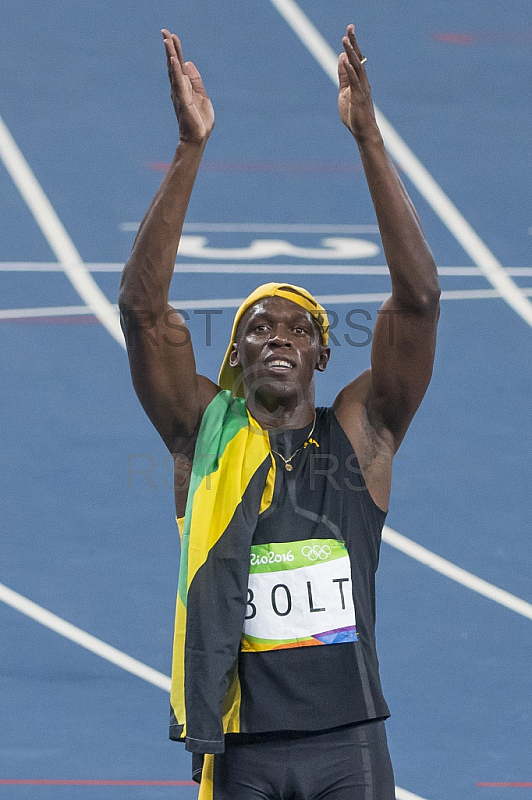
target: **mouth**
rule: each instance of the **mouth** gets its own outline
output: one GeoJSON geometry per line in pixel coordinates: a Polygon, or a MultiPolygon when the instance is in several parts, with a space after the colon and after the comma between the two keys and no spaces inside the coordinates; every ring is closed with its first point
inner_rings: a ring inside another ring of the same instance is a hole
{"type": "Polygon", "coordinates": [[[276,373],[285,373],[291,371],[296,366],[292,362],[286,359],[282,358],[273,358],[275,359],[270,359],[264,362],[267,368],[272,371],[276,373]]]}

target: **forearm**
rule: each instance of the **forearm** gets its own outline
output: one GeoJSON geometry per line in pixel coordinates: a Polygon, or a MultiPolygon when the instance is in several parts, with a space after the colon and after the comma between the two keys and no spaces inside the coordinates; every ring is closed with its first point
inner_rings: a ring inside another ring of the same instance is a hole
{"type": "Polygon", "coordinates": [[[396,170],[387,153],[378,128],[375,125],[375,130],[357,142],[370,192],[374,206],[387,262],[390,270],[394,299],[401,305],[408,307],[424,307],[427,303],[432,304],[439,296],[438,276],[433,257],[425,238],[416,211],[396,170]]]}
{"type": "Polygon", "coordinates": [[[180,142],[171,165],[140,226],[129,258],[124,268],[120,288],[119,303],[122,308],[137,309],[148,311],[162,312],[167,308],[170,283],[173,275],[177,251],[187,209],[205,145],[201,143],[180,142]]]}

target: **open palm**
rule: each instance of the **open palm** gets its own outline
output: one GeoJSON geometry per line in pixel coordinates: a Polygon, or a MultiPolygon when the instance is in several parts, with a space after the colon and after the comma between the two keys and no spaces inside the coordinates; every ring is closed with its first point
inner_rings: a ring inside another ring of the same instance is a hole
{"type": "Polygon", "coordinates": [[[178,121],[181,141],[201,143],[207,140],[214,126],[215,119],[212,104],[204,88],[201,76],[196,66],[190,61],[184,62],[179,38],[164,28],[162,32],[167,58],[168,73],[171,87],[171,98],[178,121]]]}
{"type": "Polygon", "coordinates": [[[370,131],[376,130],[376,124],[370,86],[364,66],[365,60],[361,53],[354,34],[354,25],[348,25],[347,34],[343,40],[344,52],[340,55],[338,65],[339,83],[338,106],[340,116],[343,123],[348,127],[355,137],[364,135],[370,131]]]}

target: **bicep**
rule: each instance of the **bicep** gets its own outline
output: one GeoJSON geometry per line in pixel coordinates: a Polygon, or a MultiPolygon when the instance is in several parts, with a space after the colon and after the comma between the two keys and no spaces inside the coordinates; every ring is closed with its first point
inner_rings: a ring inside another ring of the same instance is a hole
{"type": "Polygon", "coordinates": [[[367,402],[368,417],[374,427],[389,430],[398,448],[415,413],[420,405],[431,379],[435,354],[437,325],[439,316],[439,303],[436,299],[428,301],[425,305],[411,309],[399,306],[392,296],[388,299],[379,312],[374,331],[371,356],[371,376],[367,402]]]}
{"type": "Polygon", "coordinates": [[[149,312],[122,309],[121,320],[125,336],[133,385],[141,404],[170,451],[177,439],[195,430],[208,403],[219,391],[219,387],[208,379],[197,374],[194,354],[189,332],[181,315],[169,306],[162,316],[149,312]]]}

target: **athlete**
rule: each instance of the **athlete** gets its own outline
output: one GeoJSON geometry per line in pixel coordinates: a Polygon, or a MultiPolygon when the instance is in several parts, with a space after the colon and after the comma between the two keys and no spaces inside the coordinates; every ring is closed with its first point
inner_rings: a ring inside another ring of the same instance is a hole
{"type": "Polygon", "coordinates": [[[120,307],[134,387],[144,408],[174,458],[176,511],[182,542],[171,693],[171,738],[181,740],[192,753],[202,800],[392,800],[396,795],[383,722],[390,715],[380,685],[374,633],[375,615],[374,578],[391,485],[392,460],[425,393],[432,374],[439,309],[437,270],[414,207],[385,149],[375,116],[364,59],[350,24],[339,60],[339,114],[357,143],[377,217],[393,289],[377,317],[371,349],[371,367],[342,388],[331,408],[315,408],[314,375],[325,370],[330,356],[327,313],[304,288],[274,282],[258,288],[238,310],[218,382],[197,373],[192,345],[182,316],[168,305],[168,294],[186,210],[205,146],[214,125],[214,111],[195,64],[184,61],[179,37],[163,29],[172,100],[179,126],[179,142],[173,161],[141,225],[121,280],[120,307]]]}

